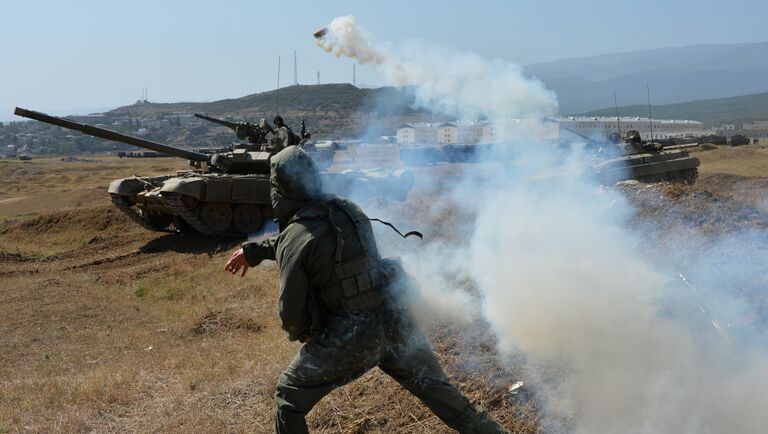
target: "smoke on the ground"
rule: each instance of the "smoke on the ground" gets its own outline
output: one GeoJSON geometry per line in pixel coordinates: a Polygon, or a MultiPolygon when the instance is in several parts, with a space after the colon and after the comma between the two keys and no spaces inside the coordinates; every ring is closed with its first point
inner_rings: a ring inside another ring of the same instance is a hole
{"type": "MultiPolygon", "coordinates": [[[[738,336],[724,336],[714,328],[750,311],[750,300],[742,293],[742,280],[761,272],[768,259],[768,250],[754,250],[746,261],[742,249],[767,238],[765,234],[743,233],[711,239],[703,234],[673,240],[674,252],[654,247],[635,223],[636,211],[621,193],[586,176],[578,177],[556,172],[563,160],[585,163],[580,148],[517,143],[514,161],[484,165],[482,176],[463,176],[449,193],[455,206],[468,207],[461,229],[467,236],[432,244],[405,259],[437,315],[471,327],[473,314],[483,318],[495,335],[499,359],[525,353],[527,382],[544,401],[544,422],[546,430],[588,433],[686,433],[763,432],[768,424],[768,361],[764,338],[748,327],[738,329],[738,336]],[[551,376],[551,366],[559,367],[557,376],[551,376]],[[548,365],[547,375],[538,367],[548,365]]],[[[556,97],[536,80],[526,78],[518,65],[420,44],[384,48],[358,27],[353,17],[339,17],[328,26],[329,33],[317,43],[328,51],[378,65],[394,85],[414,84],[421,106],[471,119],[484,115],[491,121],[518,117],[536,119],[556,112],[556,97]]],[[[487,159],[509,159],[508,151],[495,156],[492,149],[487,159]]],[[[418,313],[428,316],[422,304],[418,313]]]]}

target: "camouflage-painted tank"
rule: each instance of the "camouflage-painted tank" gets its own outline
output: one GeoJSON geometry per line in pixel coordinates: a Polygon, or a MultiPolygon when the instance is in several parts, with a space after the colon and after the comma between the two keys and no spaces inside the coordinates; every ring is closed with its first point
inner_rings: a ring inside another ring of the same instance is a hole
{"type": "MultiPolygon", "coordinates": [[[[251,147],[255,146],[260,149],[274,149],[282,144],[273,144],[271,140],[267,140],[266,134],[270,132],[273,136],[277,135],[275,129],[262,118],[258,124],[254,124],[249,122],[232,122],[197,113],[194,113],[195,117],[227,127],[234,131],[238,139],[243,140],[247,140],[249,144],[235,144],[233,148],[244,147],[251,147]]],[[[332,166],[334,159],[334,151],[331,149],[319,149],[310,141],[311,135],[307,130],[302,120],[300,135],[296,135],[288,128],[288,133],[292,135],[297,145],[302,147],[313,159],[317,166],[321,170],[326,170],[332,166]]],[[[274,136],[272,140],[277,139],[274,136]]]]}
{"type": "Polygon", "coordinates": [[[615,182],[624,180],[633,179],[643,182],[668,182],[694,184],[698,175],[699,158],[691,157],[686,148],[696,146],[696,144],[669,146],[665,147],[660,143],[642,141],[639,132],[632,130],[627,133],[622,141],[616,133],[610,137],[608,143],[602,143],[598,159],[591,167],[599,179],[608,182],[615,182]]]}
{"type": "MultiPolygon", "coordinates": [[[[174,147],[105,129],[16,107],[16,115],[74,130],[97,137],[129,144],[189,160],[192,168],[169,175],[146,177],[134,177],[116,180],[110,183],[108,191],[114,204],[137,224],[154,231],[196,232],[209,235],[244,236],[258,231],[273,215],[270,198],[269,159],[274,150],[245,144],[224,152],[208,154],[174,147]]],[[[414,183],[413,174],[407,171],[371,169],[367,171],[357,171],[337,173],[322,172],[325,191],[330,193],[359,198],[374,196],[404,200],[414,183]]]]}

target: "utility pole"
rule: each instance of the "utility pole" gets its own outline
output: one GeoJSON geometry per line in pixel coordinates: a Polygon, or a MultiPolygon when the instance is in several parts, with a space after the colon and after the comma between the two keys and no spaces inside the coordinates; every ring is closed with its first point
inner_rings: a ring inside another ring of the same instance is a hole
{"type": "Polygon", "coordinates": [[[352,65],[352,82],[353,86],[356,86],[356,65],[354,62],[352,65]]]}
{"type": "Polygon", "coordinates": [[[614,88],[614,101],[616,114],[617,124],[617,129],[619,137],[621,138],[621,127],[619,114],[617,102],[616,91],[614,88]]]}
{"type": "Polygon", "coordinates": [[[297,55],[295,50],[294,53],[294,85],[298,85],[298,81],[297,62],[297,55]]]}
{"type": "Polygon", "coordinates": [[[317,85],[320,85],[320,72],[318,69],[317,74],[317,85]]]}

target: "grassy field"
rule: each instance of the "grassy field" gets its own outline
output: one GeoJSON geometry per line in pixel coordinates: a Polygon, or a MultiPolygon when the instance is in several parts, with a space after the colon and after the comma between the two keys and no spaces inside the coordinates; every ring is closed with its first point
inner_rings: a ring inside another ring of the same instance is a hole
{"type": "MultiPolygon", "coordinates": [[[[277,271],[273,263],[260,265],[243,280],[224,273],[222,267],[238,240],[149,232],[131,223],[110,204],[106,189],[111,180],[128,176],[162,174],[186,167],[184,162],[172,159],[121,159],[100,156],[93,162],[63,163],[54,158],[29,161],[0,160],[0,304],[0,434],[20,432],[272,432],[274,408],[272,395],[277,377],[300,347],[286,341],[277,321],[277,271]]],[[[449,432],[425,407],[376,369],[358,381],[331,394],[310,414],[309,423],[314,432],[397,432],[430,433],[449,432]]],[[[482,338],[475,346],[459,345],[449,326],[437,325],[428,330],[441,361],[459,386],[475,402],[483,405],[516,433],[540,432],[535,400],[520,404],[509,398],[507,390],[519,377],[499,366],[482,338]]],[[[702,161],[700,187],[764,206],[768,149],[751,146],[696,153],[702,161]]],[[[411,194],[410,207],[419,208],[437,200],[435,191],[420,189],[411,194]]],[[[356,159],[392,160],[392,155],[380,150],[382,156],[355,155],[356,159]]],[[[459,218],[451,215],[427,215],[427,220],[459,218]]],[[[339,155],[342,166],[350,164],[351,154],[339,155]]],[[[451,171],[449,165],[419,171],[451,171]]]]}

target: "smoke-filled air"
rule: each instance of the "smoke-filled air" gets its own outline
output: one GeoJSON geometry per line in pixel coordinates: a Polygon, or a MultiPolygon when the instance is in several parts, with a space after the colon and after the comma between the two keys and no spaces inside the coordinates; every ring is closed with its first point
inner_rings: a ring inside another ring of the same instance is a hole
{"type": "MultiPolygon", "coordinates": [[[[425,321],[446,320],[473,336],[483,326],[492,334],[498,359],[518,366],[525,382],[539,400],[544,429],[550,432],[612,433],[759,433],[768,427],[768,354],[764,339],[748,328],[724,330],[752,309],[743,291],[748,276],[763,273],[768,262],[767,235],[738,232],[715,236],[690,230],[674,232],[661,242],[651,235],[676,223],[672,215],[659,214],[652,224],[639,222],[636,209],[619,187],[602,185],[590,177],[553,173],[565,162],[579,163],[584,157],[578,142],[567,148],[548,143],[520,140],[508,145],[497,145],[487,152],[504,154],[504,163],[450,182],[451,211],[463,217],[454,229],[456,237],[428,242],[402,257],[416,279],[429,302],[414,309],[425,321]],[[745,261],[743,246],[751,246],[745,261]]],[[[413,86],[418,107],[464,119],[508,120],[512,118],[540,119],[557,114],[557,97],[539,81],[525,76],[522,67],[504,60],[488,60],[471,53],[458,53],[420,43],[390,44],[377,42],[350,16],[335,18],[317,37],[317,45],[332,54],[354,58],[360,64],[375,64],[393,86],[413,86]]],[[[422,212],[443,213],[448,205],[440,203],[422,212]]]]}
{"type": "Polygon", "coordinates": [[[395,55],[392,50],[382,45],[376,45],[357,24],[353,16],[335,18],[327,27],[325,33],[316,39],[317,45],[338,57],[343,56],[352,58],[361,64],[375,64],[393,86],[415,86],[416,104],[420,107],[432,109],[443,113],[460,114],[476,118],[482,116],[495,119],[517,118],[524,116],[551,116],[557,113],[557,102],[555,94],[547,89],[538,81],[524,77],[521,68],[517,65],[500,60],[488,61],[471,53],[458,53],[414,43],[407,45],[395,55]]]}

